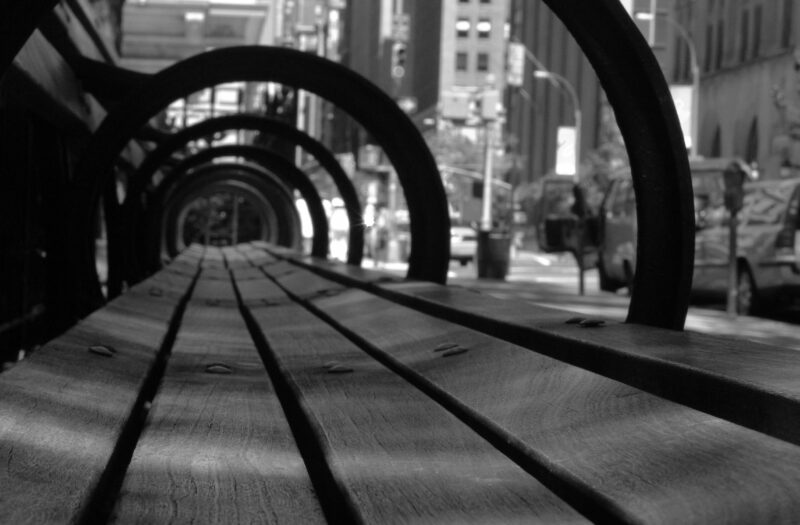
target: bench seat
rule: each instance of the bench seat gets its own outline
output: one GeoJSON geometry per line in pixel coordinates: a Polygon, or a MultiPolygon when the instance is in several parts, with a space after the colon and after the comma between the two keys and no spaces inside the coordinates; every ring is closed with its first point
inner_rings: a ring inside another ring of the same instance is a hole
{"type": "Polygon", "coordinates": [[[191,247],[165,269],[129,291],[0,376],[0,523],[109,521],[122,523],[449,522],[793,523],[800,514],[800,427],[797,378],[800,373],[800,353],[737,340],[610,322],[577,323],[574,314],[486,296],[464,289],[399,279],[388,274],[312,258],[256,242],[222,249],[191,247]]]}

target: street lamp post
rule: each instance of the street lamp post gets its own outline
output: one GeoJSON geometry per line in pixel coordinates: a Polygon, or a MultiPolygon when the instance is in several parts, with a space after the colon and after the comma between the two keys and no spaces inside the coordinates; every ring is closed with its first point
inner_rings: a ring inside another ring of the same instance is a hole
{"type": "MultiPolygon", "coordinates": [[[[666,17],[666,22],[672,26],[678,34],[686,43],[689,50],[690,56],[692,83],[691,117],[690,126],[690,133],[691,143],[689,149],[689,153],[691,157],[697,157],[697,145],[699,141],[699,109],[700,87],[700,72],[696,47],[693,40],[686,29],[672,18],[666,17]]],[[[635,14],[635,18],[639,20],[651,22],[653,27],[655,18],[652,12],[641,12],[635,14]]],[[[653,39],[650,40],[652,46],[653,39]]]]}
{"type": "MultiPolygon", "coordinates": [[[[554,81],[556,85],[560,87],[566,91],[571,100],[574,110],[575,135],[574,150],[574,175],[576,186],[580,183],[581,149],[581,139],[582,113],[579,99],[576,91],[573,85],[562,75],[547,70],[539,69],[533,72],[534,78],[554,81]]],[[[583,296],[585,292],[584,245],[583,239],[584,231],[584,217],[578,215],[576,225],[576,248],[577,254],[576,258],[579,270],[579,294],[583,296]]],[[[580,192],[576,192],[576,199],[580,194],[580,192]]]]}

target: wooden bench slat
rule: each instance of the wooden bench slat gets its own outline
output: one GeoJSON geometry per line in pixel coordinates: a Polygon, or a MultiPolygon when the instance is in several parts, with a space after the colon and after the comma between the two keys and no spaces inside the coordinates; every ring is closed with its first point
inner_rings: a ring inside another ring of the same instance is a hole
{"type": "Polygon", "coordinates": [[[364,287],[374,293],[426,313],[465,325],[663,397],[795,444],[800,442],[800,381],[800,354],[793,350],[734,338],[668,330],[610,321],[600,329],[587,329],[564,322],[576,314],[520,301],[500,299],[461,288],[421,282],[403,282],[384,273],[295,255],[291,259],[331,278],[364,287]]]}
{"type": "Polygon", "coordinates": [[[322,512],[288,425],[248,331],[236,305],[231,282],[200,278],[196,287],[197,295],[189,302],[160,390],[153,403],[151,419],[136,449],[126,476],[116,510],[116,521],[143,523],[184,522],[201,523],[274,523],[281,522],[324,523],[322,512]],[[207,366],[222,362],[233,370],[230,374],[208,373],[207,366]],[[204,302],[212,298],[219,300],[218,306],[209,306],[204,302]]]}
{"type": "Polygon", "coordinates": [[[176,294],[165,294],[155,299],[149,292],[150,287],[166,285],[155,279],[145,281],[49,343],[0,377],[0,500],[2,504],[0,519],[6,523],[36,523],[73,521],[83,512],[109,465],[125,426],[136,406],[180,296],[176,294]],[[102,349],[92,352],[88,348],[99,345],[114,351],[109,358],[102,349]]]}
{"type": "MultiPolygon", "coordinates": [[[[267,340],[281,371],[293,386],[303,407],[318,429],[318,437],[324,438],[331,469],[345,488],[361,519],[367,523],[422,521],[435,522],[585,522],[584,518],[441,407],[371,358],[340,334],[298,305],[285,303],[274,306],[253,306],[251,310],[267,340]],[[340,373],[334,363],[353,371],[340,373]]],[[[258,288],[264,297],[274,298],[281,292],[264,281],[236,281],[242,287],[258,288]]]]}
{"type": "Polygon", "coordinates": [[[299,295],[308,297],[322,312],[388,356],[435,385],[473,413],[477,421],[547,462],[549,467],[575,477],[623,511],[622,519],[649,521],[666,518],[673,523],[726,521],[733,516],[745,522],[781,521],[800,514],[800,447],[733,424],[655,396],[588,371],[477,332],[409,309],[359,290],[349,290],[327,298],[317,293],[336,285],[303,270],[277,277],[277,281],[299,295]],[[447,358],[432,350],[445,341],[458,343],[469,351],[447,358]]]}
{"type": "Polygon", "coordinates": [[[249,266],[248,260],[245,254],[240,251],[237,246],[227,246],[221,249],[224,258],[226,262],[229,267],[236,267],[249,266]]]}

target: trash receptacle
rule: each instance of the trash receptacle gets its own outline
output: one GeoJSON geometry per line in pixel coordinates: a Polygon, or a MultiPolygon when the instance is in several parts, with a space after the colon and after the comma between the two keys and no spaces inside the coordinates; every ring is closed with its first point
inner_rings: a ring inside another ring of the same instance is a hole
{"type": "Polygon", "coordinates": [[[512,239],[510,232],[490,231],[479,231],[478,235],[477,252],[476,256],[477,262],[477,273],[479,278],[495,279],[504,280],[508,274],[510,261],[510,250],[512,239]]]}

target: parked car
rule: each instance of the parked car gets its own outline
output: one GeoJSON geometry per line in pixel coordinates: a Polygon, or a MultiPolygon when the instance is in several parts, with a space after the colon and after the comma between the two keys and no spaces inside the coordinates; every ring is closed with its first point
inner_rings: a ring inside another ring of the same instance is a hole
{"type": "Polygon", "coordinates": [[[475,258],[477,249],[477,231],[471,227],[460,225],[452,225],[450,231],[451,231],[450,240],[450,259],[459,261],[462,266],[466,266],[471,261],[475,258]]]}
{"type": "MultiPolygon", "coordinates": [[[[636,245],[637,233],[636,202],[630,170],[627,168],[612,175],[609,185],[600,208],[598,230],[598,266],[600,289],[607,291],[615,291],[624,287],[631,288],[636,266],[636,245]]],[[[714,158],[712,159],[695,159],[690,162],[695,206],[695,218],[698,225],[702,225],[710,206],[722,206],[724,192],[723,171],[734,160],[730,158],[714,158]]]]}
{"type": "MultiPolygon", "coordinates": [[[[771,309],[794,302],[800,295],[800,222],[797,217],[800,206],[800,178],[752,182],[745,185],[744,205],[739,215],[739,225],[737,229],[737,309],[739,313],[748,314],[771,309]]],[[[692,290],[697,295],[724,296],[727,290],[729,266],[729,218],[722,205],[709,206],[697,230],[695,246],[695,266],[692,290]]]]}
{"type": "MultiPolygon", "coordinates": [[[[739,226],[737,230],[737,280],[738,286],[737,311],[742,314],[750,314],[794,301],[800,292],[800,221],[797,216],[800,205],[800,178],[768,181],[748,181],[745,185],[744,205],[739,215],[739,226]]],[[[694,296],[724,298],[727,294],[729,263],[729,216],[724,206],[724,187],[722,172],[732,159],[709,159],[691,162],[696,220],[695,259],[692,292],[694,296]]],[[[636,219],[635,200],[629,171],[615,174],[601,208],[598,266],[601,290],[613,291],[631,285],[636,265],[636,219]]]]}

